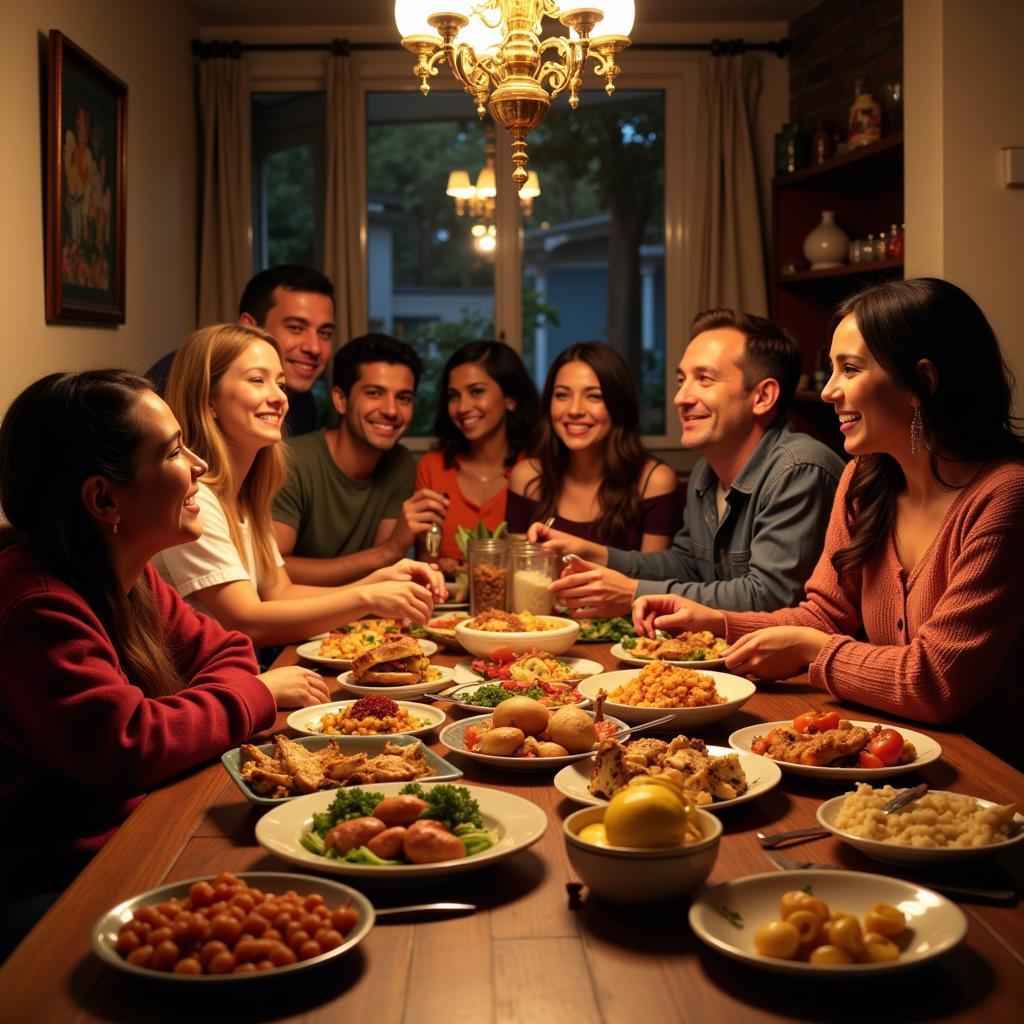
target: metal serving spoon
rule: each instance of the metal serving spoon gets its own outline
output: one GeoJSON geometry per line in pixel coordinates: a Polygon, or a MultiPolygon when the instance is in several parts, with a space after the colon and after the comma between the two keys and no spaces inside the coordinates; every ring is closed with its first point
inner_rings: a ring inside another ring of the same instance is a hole
{"type": "Polygon", "coordinates": [[[454,902],[433,902],[428,903],[387,908],[375,908],[375,915],[377,919],[442,915],[459,915],[475,913],[478,908],[475,904],[454,902]]]}

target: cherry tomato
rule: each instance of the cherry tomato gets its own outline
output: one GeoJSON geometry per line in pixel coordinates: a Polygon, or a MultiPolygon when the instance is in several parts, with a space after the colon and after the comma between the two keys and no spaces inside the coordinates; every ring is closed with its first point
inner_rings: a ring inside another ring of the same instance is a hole
{"type": "Polygon", "coordinates": [[[763,755],[768,750],[770,743],[768,736],[761,736],[754,739],[751,746],[751,751],[756,754],[763,755]]]}
{"type": "Polygon", "coordinates": [[[838,727],[840,719],[838,712],[821,713],[816,711],[808,711],[796,717],[793,721],[793,726],[796,731],[802,733],[811,733],[824,732],[838,727]]]}
{"type": "Polygon", "coordinates": [[[874,754],[867,750],[861,750],[858,755],[858,763],[859,767],[869,769],[885,768],[885,763],[874,754]]]}
{"type": "Polygon", "coordinates": [[[511,647],[504,645],[494,648],[490,653],[490,661],[501,664],[506,664],[511,662],[515,659],[516,654],[511,647]]]}
{"type": "Polygon", "coordinates": [[[871,753],[875,755],[884,765],[889,766],[896,765],[905,745],[905,741],[900,733],[893,729],[883,729],[871,738],[868,745],[871,753]]]}

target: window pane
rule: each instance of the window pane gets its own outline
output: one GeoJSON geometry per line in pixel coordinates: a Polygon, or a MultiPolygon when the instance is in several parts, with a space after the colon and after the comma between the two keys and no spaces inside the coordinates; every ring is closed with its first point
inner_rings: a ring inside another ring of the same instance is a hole
{"type": "Polygon", "coordinates": [[[529,135],[530,168],[539,172],[541,193],[524,225],[524,357],[540,388],[551,360],[571,343],[584,340],[604,340],[617,349],[634,370],[641,393],[641,425],[645,434],[662,434],[665,428],[664,227],[664,93],[618,90],[609,99],[602,90],[584,91],[577,111],[570,111],[564,94],[557,99],[544,122],[529,135]]]}
{"type": "Polygon", "coordinates": [[[323,234],[325,135],[325,95],[321,93],[263,93],[253,95],[252,116],[253,183],[253,261],[255,270],[282,263],[298,263],[320,267],[322,262],[323,234]]]}
{"type": "Polygon", "coordinates": [[[419,386],[410,436],[430,436],[435,415],[439,372],[449,354],[466,341],[494,337],[493,256],[479,250],[471,230],[475,224],[486,230],[493,220],[486,211],[457,213],[455,200],[446,194],[450,171],[463,169],[474,184],[485,163],[485,136],[465,94],[432,91],[427,101],[418,93],[372,93],[367,96],[367,153],[368,233],[367,262],[369,327],[408,340],[424,359],[424,375],[419,386]]]}

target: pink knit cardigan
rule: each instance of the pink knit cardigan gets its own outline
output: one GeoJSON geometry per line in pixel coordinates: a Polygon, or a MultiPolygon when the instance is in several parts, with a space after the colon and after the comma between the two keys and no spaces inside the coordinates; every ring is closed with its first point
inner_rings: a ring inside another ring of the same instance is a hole
{"type": "Polygon", "coordinates": [[[843,504],[855,464],[846,467],[837,492],[823,553],[806,588],[807,599],[797,608],[768,613],[726,613],[728,641],[765,626],[792,625],[813,627],[831,635],[808,670],[811,684],[841,698],[923,722],[948,723],[960,718],[1007,682],[1010,670],[1020,674],[1020,657],[1024,650],[1024,464],[1003,461],[986,467],[955,499],[926,553],[908,575],[899,563],[891,531],[872,560],[841,586],[831,563],[832,554],[849,543],[843,504]]]}

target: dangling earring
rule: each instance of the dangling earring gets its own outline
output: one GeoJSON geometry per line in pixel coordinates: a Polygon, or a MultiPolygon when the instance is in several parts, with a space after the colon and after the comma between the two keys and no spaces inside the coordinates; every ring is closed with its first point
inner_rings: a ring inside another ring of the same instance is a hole
{"type": "Polygon", "coordinates": [[[115,536],[118,532],[118,525],[120,521],[120,516],[118,515],[112,525],[112,531],[115,536]]]}
{"type": "Polygon", "coordinates": [[[923,440],[923,423],[920,406],[915,406],[913,416],[910,427],[910,433],[911,451],[913,455],[918,454],[922,448],[923,440]]]}

